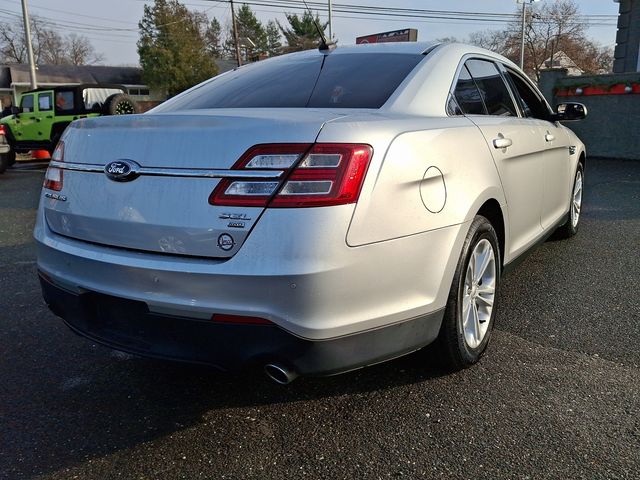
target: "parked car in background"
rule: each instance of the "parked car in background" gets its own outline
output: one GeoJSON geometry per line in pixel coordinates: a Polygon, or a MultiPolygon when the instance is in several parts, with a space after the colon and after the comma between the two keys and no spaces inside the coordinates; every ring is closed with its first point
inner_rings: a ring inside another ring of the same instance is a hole
{"type": "Polygon", "coordinates": [[[579,226],[586,153],[583,143],[558,121],[583,119],[587,111],[581,104],[563,104],[554,113],[533,83],[511,61],[483,49],[459,44],[393,43],[299,52],[251,64],[209,80],[143,115],[82,119],[71,124],[61,139],[47,172],[35,229],[41,285],[46,303],[77,333],[114,348],[150,356],[210,364],[226,370],[259,363],[273,380],[286,384],[298,375],[333,374],[391,359],[436,342],[443,361],[454,370],[477,363],[491,337],[502,273],[553,232],[570,238],[579,226]]]}
{"type": "Polygon", "coordinates": [[[0,174],[4,173],[9,166],[9,160],[10,156],[11,148],[6,138],[6,133],[4,125],[0,125],[0,174]]]}
{"type": "Polygon", "coordinates": [[[19,107],[12,107],[12,114],[0,119],[0,125],[4,126],[6,137],[12,148],[9,158],[9,164],[15,162],[15,153],[23,153],[32,150],[47,150],[52,153],[66,127],[74,120],[105,115],[137,114],[137,105],[126,93],[124,87],[118,85],[96,84],[85,84],[87,85],[65,86],[53,88],[42,88],[26,92],[21,95],[19,107]]]}

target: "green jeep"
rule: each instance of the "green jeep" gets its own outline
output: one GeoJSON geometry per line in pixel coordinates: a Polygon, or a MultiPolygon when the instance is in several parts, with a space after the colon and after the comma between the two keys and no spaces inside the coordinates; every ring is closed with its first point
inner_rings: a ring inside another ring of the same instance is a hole
{"type": "Polygon", "coordinates": [[[126,90],[121,85],[99,84],[80,85],[49,88],[42,88],[26,92],[21,97],[19,107],[13,107],[11,115],[6,116],[0,120],[0,125],[4,125],[6,138],[11,148],[7,162],[10,167],[15,161],[15,154],[36,150],[47,150],[52,153],[66,127],[73,121],[82,118],[110,115],[131,114],[139,112],[136,103],[126,94],[126,90]]]}

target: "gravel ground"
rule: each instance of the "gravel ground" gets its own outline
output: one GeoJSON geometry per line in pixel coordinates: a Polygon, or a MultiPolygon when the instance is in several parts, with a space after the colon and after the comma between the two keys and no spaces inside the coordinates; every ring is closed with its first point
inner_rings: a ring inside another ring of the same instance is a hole
{"type": "Polygon", "coordinates": [[[638,479],[640,475],[640,312],[640,161],[589,160],[584,212],[579,235],[570,241],[548,241],[504,279],[495,337],[480,365],[459,373],[445,375],[434,366],[429,350],[377,366],[333,378],[301,379],[286,387],[275,385],[256,372],[240,376],[220,375],[207,369],[133,357],[98,346],[74,335],[43,304],[36,279],[32,227],[44,171],[29,165],[0,176],[0,478],[162,479],[181,478],[287,479],[308,478],[581,479],[638,479]]]}

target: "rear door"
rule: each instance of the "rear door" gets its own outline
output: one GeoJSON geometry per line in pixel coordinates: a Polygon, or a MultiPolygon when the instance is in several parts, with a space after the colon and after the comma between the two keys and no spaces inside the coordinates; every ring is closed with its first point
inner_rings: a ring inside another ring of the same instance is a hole
{"type": "Polygon", "coordinates": [[[509,215],[508,227],[510,236],[509,249],[506,256],[507,260],[520,254],[541,235],[540,208],[543,193],[545,140],[539,126],[519,116],[515,103],[496,64],[491,61],[483,59],[468,59],[462,68],[454,95],[463,112],[478,126],[484,136],[493,157],[501,179],[507,203],[509,215]]]}
{"type": "Polygon", "coordinates": [[[38,115],[36,120],[37,132],[37,140],[45,141],[50,139],[52,122],[53,122],[53,93],[51,90],[46,92],[41,92],[37,94],[37,106],[36,104],[38,115]]]}

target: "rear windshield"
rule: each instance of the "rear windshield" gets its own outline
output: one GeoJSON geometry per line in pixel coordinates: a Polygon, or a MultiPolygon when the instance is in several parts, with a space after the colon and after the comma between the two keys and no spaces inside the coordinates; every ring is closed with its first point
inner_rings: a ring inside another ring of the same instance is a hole
{"type": "Polygon", "coordinates": [[[226,108],[378,108],[382,106],[405,78],[425,56],[417,54],[379,53],[329,55],[280,57],[270,60],[255,63],[225,74],[178,98],[171,100],[157,108],[157,113],[191,109],[226,108]]]}

